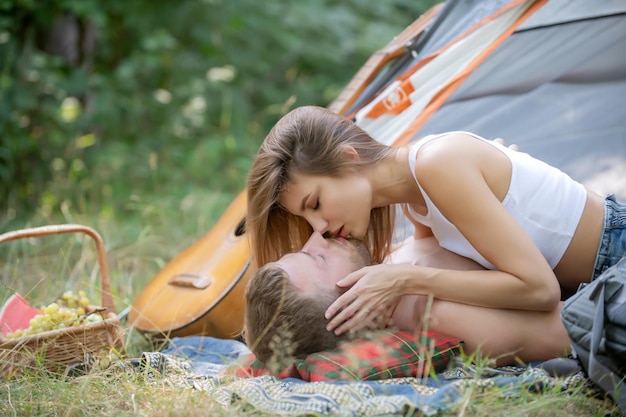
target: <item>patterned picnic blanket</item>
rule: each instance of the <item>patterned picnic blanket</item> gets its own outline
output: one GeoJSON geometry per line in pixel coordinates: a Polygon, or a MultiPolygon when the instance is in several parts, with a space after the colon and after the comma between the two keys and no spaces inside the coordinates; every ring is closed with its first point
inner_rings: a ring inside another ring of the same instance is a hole
{"type": "Polygon", "coordinates": [[[175,385],[211,392],[217,402],[226,408],[236,402],[266,413],[288,416],[304,415],[333,416],[370,416],[374,415],[401,416],[418,414],[431,415],[450,408],[462,400],[467,390],[499,390],[501,395],[516,395],[523,391],[530,392],[541,392],[545,389],[561,389],[565,391],[585,383],[584,375],[578,371],[566,377],[553,377],[543,368],[531,366],[526,367],[480,368],[480,377],[472,366],[453,358],[443,372],[425,378],[405,377],[372,381],[307,382],[297,378],[280,378],[269,375],[243,378],[224,371],[237,360],[247,357],[250,353],[244,344],[236,341],[195,336],[174,339],[166,349],[160,352],[145,352],[136,360],[113,363],[108,370],[137,373],[149,380],[164,378],[175,385]]]}

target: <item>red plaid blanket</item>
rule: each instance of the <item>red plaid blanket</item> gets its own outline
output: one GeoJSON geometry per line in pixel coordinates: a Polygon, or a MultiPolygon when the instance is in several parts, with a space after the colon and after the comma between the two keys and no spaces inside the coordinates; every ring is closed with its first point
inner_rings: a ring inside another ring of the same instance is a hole
{"type": "MultiPolygon", "coordinates": [[[[313,354],[303,359],[295,359],[293,363],[275,375],[281,378],[293,377],[307,381],[376,380],[404,377],[420,377],[445,370],[450,359],[461,352],[462,342],[458,339],[434,332],[421,332],[411,333],[403,331],[392,331],[386,330],[374,332],[369,336],[342,343],[338,348],[313,354]]],[[[231,365],[224,373],[233,374],[240,377],[252,377],[272,374],[251,354],[231,365]]]]}

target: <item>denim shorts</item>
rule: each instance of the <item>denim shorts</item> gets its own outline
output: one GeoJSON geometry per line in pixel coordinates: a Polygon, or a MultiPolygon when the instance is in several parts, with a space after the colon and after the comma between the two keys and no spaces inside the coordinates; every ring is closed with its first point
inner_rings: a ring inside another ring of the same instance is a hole
{"type": "Polygon", "coordinates": [[[605,210],[603,231],[596,258],[592,281],[610,267],[616,264],[626,253],[626,205],[617,202],[614,194],[608,194],[605,199],[605,210]]]}

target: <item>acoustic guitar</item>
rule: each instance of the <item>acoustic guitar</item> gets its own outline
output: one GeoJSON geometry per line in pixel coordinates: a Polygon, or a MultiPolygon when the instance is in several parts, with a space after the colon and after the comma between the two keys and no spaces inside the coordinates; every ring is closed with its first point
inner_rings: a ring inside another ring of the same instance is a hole
{"type": "MultiPolygon", "coordinates": [[[[203,335],[229,339],[238,337],[242,330],[245,305],[244,293],[245,287],[256,269],[250,265],[249,245],[245,234],[246,194],[244,189],[234,200],[215,226],[204,236],[171,260],[142,291],[133,303],[128,314],[129,323],[136,329],[154,339],[178,336],[203,335]]],[[[437,4],[405,29],[387,45],[371,56],[328,109],[345,116],[350,107],[383,68],[392,61],[408,54],[415,41],[422,34],[439,11],[441,4],[437,4]]]]}
{"type": "Polygon", "coordinates": [[[218,221],[209,232],[172,259],[149,283],[134,301],[128,314],[128,321],[135,328],[153,339],[162,339],[167,337],[197,335],[207,335],[220,338],[231,339],[237,338],[242,329],[245,304],[244,293],[246,284],[254,272],[249,259],[249,246],[245,232],[246,196],[242,191],[229,206],[218,221]]]}

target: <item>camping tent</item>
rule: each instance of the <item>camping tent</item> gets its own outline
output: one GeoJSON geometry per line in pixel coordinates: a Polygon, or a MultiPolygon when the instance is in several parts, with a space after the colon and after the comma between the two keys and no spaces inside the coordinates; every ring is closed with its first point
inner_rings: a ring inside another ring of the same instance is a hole
{"type": "MultiPolygon", "coordinates": [[[[380,142],[400,145],[432,133],[455,130],[471,131],[488,138],[500,137],[529,153],[556,166],[600,193],[613,192],[626,201],[626,0],[608,0],[596,2],[588,0],[449,0],[425,14],[390,43],[400,48],[385,47],[376,53],[379,65],[375,74],[358,73],[341,95],[329,108],[354,120],[380,142]]],[[[145,333],[177,335],[204,334],[220,337],[236,337],[243,318],[243,289],[252,272],[242,220],[245,215],[245,195],[242,191],[210,232],[171,261],[136,299],[129,314],[130,324],[145,333]]],[[[398,236],[410,229],[406,222],[398,222],[398,236]]],[[[369,71],[372,66],[366,64],[362,70],[369,71]]]]}
{"type": "Polygon", "coordinates": [[[388,81],[376,95],[366,90],[347,112],[353,114],[357,123],[380,141],[392,144],[402,144],[433,133],[457,130],[471,131],[487,138],[502,137],[509,143],[516,143],[524,151],[561,169],[577,180],[600,193],[614,192],[621,200],[626,200],[626,2],[622,0],[595,2],[580,0],[552,0],[542,1],[447,1],[426,32],[427,39],[387,76],[388,81]]]}
{"type": "MultiPolygon", "coordinates": [[[[576,179],[603,193],[611,191],[626,200],[626,2],[622,0],[595,2],[583,0],[551,0],[547,2],[519,1],[448,1],[432,24],[430,37],[413,58],[405,64],[392,79],[407,78],[406,72],[423,61],[431,60],[409,76],[423,82],[415,90],[418,95],[429,97],[427,103],[418,105],[408,121],[394,132],[395,142],[412,140],[432,133],[455,130],[471,131],[488,138],[503,137],[509,143],[518,143],[522,150],[562,169],[576,179]],[[497,36],[521,17],[526,19],[487,56],[480,56],[480,52],[491,47],[487,42],[498,42],[497,36]],[[526,17],[522,12],[538,5],[538,9],[526,17]],[[439,85],[420,87],[431,82],[434,77],[439,85]],[[453,73],[446,78],[446,63],[453,73]],[[420,118],[421,125],[417,127],[410,124],[420,118]],[[420,117],[420,113],[427,111],[427,117],[420,117]],[[420,79],[420,72],[429,75],[420,79]]],[[[385,101],[389,94],[398,94],[396,85],[391,85],[356,113],[356,122],[381,139],[394,123],[383,115],[372,118],[368,117],[376,103],[385,101]]],[[[386,114],[394,113],[392,107],[386,114]]]]}

